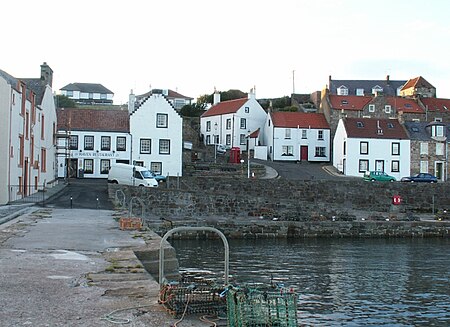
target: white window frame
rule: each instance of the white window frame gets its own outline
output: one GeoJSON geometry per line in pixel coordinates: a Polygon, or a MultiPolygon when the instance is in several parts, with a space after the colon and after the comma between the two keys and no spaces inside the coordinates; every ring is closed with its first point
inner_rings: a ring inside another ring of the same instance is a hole
{"type": "Polygon", "coordinates": [[[356,95],[359,96],[364,96],[364,89],[362,88],[357,88],[356,91],[356,95]]]}
{"type": "Polygon", "coordinates": [[[367,159],[360,159],[359,162],[359,172],[361,173],[365,173],[363,172],[369,171],[369,160],[367,159]]]}
{"type": "Polygon", "coordinates": [[[84,174],[93,174],[94,172],[94,160],[92,159],[84,159],[83,168],[84,166],[84,174]]]}
{"type": "Polygon", "coordinates": [[[156,120],[156,127],[159,128],[168,128],[168,114],[161,113],[157,113],[156,120]]]}
{"type": "Polygon", "coordinates": [[[100,162],[100,174],[108,174],[110,166],[110,160],[108,159],[101,159],[100,162]]]}
{"type": "Polygon", "coordinates": [[[341,86],[337,88],[337,95],[347,96],[348,94],[348,88],[346,86],[342,85],[341,86]]]}
{"type": "Polygon", "coordinates": [[[423,155],[428,155],[428,143],[424,142],[421,142],[420,145],[420,154],[423,155]]]}
{"type": "Polygon", "coordinates": [[[385,109],[384,107],[385,111],[385,113],[389,113],[387,114],[391,113],[391,109],[392,109],[391,105],[385,105],[385,109]]]}
{"type": "Polygon", "coordinates": [[[428,173],[428,161],[420,161],[420,173],[428,173]]]}
{"type": "Polygon", "coordinates": [[[211,131],[211,121],[207,121],[206,124],[206,131],[209,132],[211,131]]]}
{"type": "Polygon", "coordinates": [[[375,112],[375,105],[373,104],[369,104],[368,111],[371,112],[375,112]]]}
{"type": "Polygon", "coordinates": [[[226,121],[226,129],[229,130],[231,129],[231,118],[228,118],[226,121]]]}
{"type": "Polygon", "coordinates": [[[289,128],[285,128],[285,137],[283,138],[287,139],[291,139],[291,129],[289,128]]]}
{"type": "Polygon", "coordinates": [[[398,142],[392,142],[391,147],[391,155],[400,155],[400,143],[398,142]]]}
{"type": "Polygon", "coordinates": [[[240,145],[245,145],[247,141],[246,134],[240,134],[240,145]]]}
{"type": "Polygon", "coordinates": [[[156,174],[162,174],[162,162],[151,162],[150,165],[150,170],[156,174]]]}
{"type": "Polygon", "coordinates": [[[317,146],[319,147],[315,147],[315,157],[326,157],[326,148],[324,147],[317,146]]]}
{"type": "Polygon", "coordinates": [[[324,138],[324,131],[322,130],[318,130],[318,138],[316,139],[321,140],[325,139],[324,138]]]}
{"type": "Polygon", "coordinates": [[[307,139],[307,130],[303,129],[302,132],[302,139],[307,139]]]}
{"type": "Polygon", "coordinates": [[[444,154],[444,143],[436,143],[436,155],[441,156],[445,155],[444,154]]]}
{"type": "Polygon", "coordinates": [[[247,125],[246,120],[245,118],[241,118],[240,121],[240,129],[245,129],[248,127],[246,127],[247,125]]]}
{"type": "Polygon", "coordinates": [[[368,155],[369,153],[369,143],[366,141],[361,141],[360,144],[360,154],[364,155],[368,155]]]}
{"type": "Polygon", "coordinates": [[[293,156],[293,146],[291,145],[283,145],[282,148],[282,156],[293,156]]]}
{"type": "Polygon", "coordinates": [[[111,149],[111,137],[109,136],[101,136],[101,145],[100,150],[103,151],[110,151],[111,149]]]}

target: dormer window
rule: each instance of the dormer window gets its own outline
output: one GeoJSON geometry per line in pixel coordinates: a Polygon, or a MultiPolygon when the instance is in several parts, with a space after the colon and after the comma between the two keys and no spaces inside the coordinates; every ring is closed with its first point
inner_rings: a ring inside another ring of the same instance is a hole
{"type": "Polygon", "coordinates": [[[444,135],[444,126],[440,125],[433,125],[431,128],[431,133],[432,137],[443,137],[444,135]]]}
{"type": "Polygon", "coordinates": [[[348,101],[346,100],[341,100],[341,104],[344,105],[348,105],[348,101]]]}
{"type": "Polygon", "coordinates": [[[376,86],[372,88],[372,94],[378,95],[378,94],[383,92],[383,88],[378,85],[376,85],[376,86]]]}
{"type": "Polygon", "coordinates": [[[389,114],[390,112],[391,114],[391,105],[385,105],[385,113],[389,114]]]}
{"type": "Polygon", "coordinates": [[[375,112],[375,105],[373,104],[369,104],[368,111],[371,112],[375,112]]]}
{"type": "Polygon", "coordinates": [[[348,95],[348,88],[345,86],[343,85],[338,88],[337,89],[337,95],[348,95]]]}
{"type": "Polygon", "coordinates": [[[356,91],[356,95],[359,96],[364,96],[364,89],[362,88],[357,88],[356,91]]]}

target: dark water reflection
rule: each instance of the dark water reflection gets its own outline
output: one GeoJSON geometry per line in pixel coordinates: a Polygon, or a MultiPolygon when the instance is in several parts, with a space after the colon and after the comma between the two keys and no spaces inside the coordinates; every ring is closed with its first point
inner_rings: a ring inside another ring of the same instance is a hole
{"type": "MultiPolygon", "coordinates": [[[[254,241],[230,240],[230,272],[233,284],[254,283],[268,284],[272,281],[296,288],[299,294],[299,315],[301,324],[319,326],[450,326],[450,239],[405,239],[315,240],[258,240],[254,241]]],[[[181,267],[208,270],[223,274],[224,264],[224,251],[221,241],[201,240],[171,241],[177,251],[181,267]]]]}

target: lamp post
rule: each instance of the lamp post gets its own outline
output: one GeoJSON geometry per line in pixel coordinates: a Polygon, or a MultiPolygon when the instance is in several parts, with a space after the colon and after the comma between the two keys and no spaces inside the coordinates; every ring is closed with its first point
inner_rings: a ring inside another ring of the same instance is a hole
{"type": "Polygon", "coordinates": [[[247,170],[248,179],[250,179],[250,151],[249,147],[250,143],[250,130],[248,131],[247,140],[247,150],[248,158],[247,162],[248,166],[248,172],[247,170]]]}
{"type": "Polygon", "coordinates": [[[218,125],[217,122],[215,122],[214,126],[215,132],[214,136],[213,134],[214,142],[214,162],[217,163],[217,144],[216,140],[217,130],[218,125]]]}

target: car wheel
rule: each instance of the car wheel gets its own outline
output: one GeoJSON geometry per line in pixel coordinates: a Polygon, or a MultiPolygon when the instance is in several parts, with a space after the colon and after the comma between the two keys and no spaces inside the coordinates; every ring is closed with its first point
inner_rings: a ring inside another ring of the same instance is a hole
{"type": "Polygon", "coordinates": [[[390,182],[394,182],[396,180],[392,179],[391,178],[390,182]]]}
{"type": "Polygon", "coordinates": [[[436,181],[432,181],[429,183],[436,183],[436,181]]]}
{"type": "Polygon", "coordinates": [[[412,183],[414,183],[414,180],[409,181],[412,183]]]}
{"type": "Polygon", "coordinates": [[[373,178],[370,180],[373,182],[375,182],[375,179],[373,178]]]}

